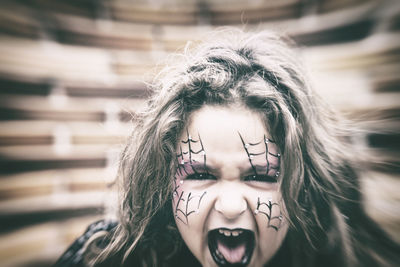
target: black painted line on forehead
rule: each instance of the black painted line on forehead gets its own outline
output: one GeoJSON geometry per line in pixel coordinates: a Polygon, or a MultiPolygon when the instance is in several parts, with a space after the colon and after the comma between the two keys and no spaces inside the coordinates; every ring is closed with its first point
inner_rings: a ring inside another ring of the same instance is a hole
{"type": "Polygon", "coordinates": [[[198,135],[198,140],[194,140],[191,136],[188,129],[186,129],[187,140],[181,140],[181,143],[188,146],[188,150],[187,151],[183,151],[182,149],[182,145],[180,145],[180,152],[177,156],[177,157],[181,157],[181,161],[178,160],[178,168],[182,167],[185,171],[187,175],[188,173],[186,169],[187,165],[189,165],[192,170],[196,173],[198,173],[197,168],[199,168],[199,164],[195,163],[200,161],[197,160],[192,158],[192,154],[196,155],[200,155],[199,154],[203,156],[203,166],[204,171],[208,173],[208,171],[206,165],[206,154],[203,143],[201,139],[199,132],[198,135]],[[192,143],[198,143],[200,144],[200,148],[196,151],[192,148],[192,143]],[[184,155],[188,155],[189,157],[189,161],[185,163],[184,155]]]}
{"type": "Polygon", "coordinates": [[[265,154],[265,151],[257,153],[255,153],[249,152],[249,156],[259,156],[265,154]]]}
{"type": "Polygon", "coordinates": [[[277,143],[273,140],[265,137],[265,136],[264,134],[264,139],[266,143],[270,142],[275,144],[277,143]]]}
{"type": "Polygon", "coordinates": [[[206,154],[202,140],[200,135],[198,132],[198,137],[200,142],[201,148],[202,153],[203,151],[203,166],[207,174],[210,172],[208,172],[207,163],[207,159],[206,154]]]}
{"type": "Polygon", "coordinates": [[[268,173],[270,169],[270,164],[268,158],[268,154],[270,153],[269,150],[268,143],[269,139],[264,135],[264,139],[265,147],[266,154],[265,155],[267,164],[266,171],[267,176],[268,174],[268,173]]]}
{"type": "MultiPolygon", "coordinates": [[[[264,141],[253,143],[246,143],[239,131],[238,133],[240,138],[244,149],[248,157],[249,161],[250,164],[254,174],[258,176],[258,173],[259,167],[256,168],[252,161],[254,157],[259,156],[265,154],[266,165],[265,172],[267,176],[271,169],[276,170],[279,170],[280,167],[280,153],[275,154],[269,151],[269,147],[268,144],[271,143],[276,143],[272,140],[267,138],[265,134],[264,133],[263,140],[264,141]],[[262,143],[264,143],[264,145],[265,151],[261,152],[255,153],[249,151],[249,148],[257,146],[262,143]],[[278,165],[272,165],[268,157],[270,155],[276,157],[278,161],[278,165]]],[[[276,178],[279,174],[279,171],[278,171],[276,175],[276,178]]]]}
{"type": "Polygon", "coordinates": [[[268,174],[271,169],[274,170],[278,170],[275,176],[278,177],[280,172],[279,173],[280,165],[280,160],[281,154],[278,152],[275,154],[269,151],[269,147],[268,145],[269,143],[273,143],[276,144],[274,140],[269,139],[264,136],[266,153],[266,157],[267,165],[266,174],[268,174]],[[276,165],[270,165],[269,158],[268,160],[268,155],[270,155],[277,158],[278,162],[278,164],[276,165]]]}
{"type": "Polygon", "coordinates": [[[187,139],[186,141],[182,140],[181,142],[185,144],[189,143],[191,142],[196,143],[199,141],[195,140],[192,139],[190,134],[189,133],[188,129],[186,129],[187,139]]]}
{"type": "Polygon", "coordinates": [[[261,144],[262,142],[261,140],[260,142],[254,143],[246,143],[251,146],[255,146],[261,144]]]}
{"type": "Polygon", "coordinates": [[[184,160],[183,156],[184,154],[182,150],[182,146],[180,144],[179,149],[179,154],[176,155],[177,167],[177,173],[182,176],[183,175],[182,168],[187,175],[187,172],[184,165],[184,160]],[[182,159],[179,159],[180,158],[182,159]]]}
{"type": "MultiPolygon", "coordinates": [[[[257,172],[255,167],[254,166],[252,162],[252,154],[251,156],[248,150],[248,147],[251,145],[247,143],[246,144],[241,134],[240,133],[239,131],[238,133],[240,138],[244,149],[245,149],[245,151],[248,157],[249,162],[253,171],[256,176],[257,174],[257,172]]],[[[254,146],[253,144],[252,146],[254,146]]]]}
{"type": "Polygon", "coordinates": [[[268,152],[268,154],[278,158],[280,157],[280,153],[274,154],[270,152],[268,152]]]}

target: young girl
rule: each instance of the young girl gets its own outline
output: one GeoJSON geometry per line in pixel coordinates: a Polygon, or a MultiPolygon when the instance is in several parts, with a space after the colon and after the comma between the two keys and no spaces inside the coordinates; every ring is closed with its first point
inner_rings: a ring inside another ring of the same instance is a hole
{"type": "Polygon", "coordinates": [[[398,263],[399,247],[364,213],[359,183],[359,168],[363,165],[354,158],[355,149],[351,141],[352,135],[314,93],[292,51],[281,39],[269,32],[251,34],[235,31],[212,42],[204,42],[191,53],[187,51],[175,67],[167,67],[153,87],[154,93],[148,104],[147,110],[137,118],[136,127],[123,153],[120,168],[120,209],[118,222],[101,221],[90,226],[88,230],[60,259],[56,265],[136,266],[358,266],[394,266],[398,263]]]}

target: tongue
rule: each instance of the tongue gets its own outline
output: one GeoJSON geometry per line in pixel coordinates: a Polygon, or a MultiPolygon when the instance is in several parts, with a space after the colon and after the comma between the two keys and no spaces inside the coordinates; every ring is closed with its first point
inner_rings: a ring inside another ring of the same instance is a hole
{"type": "Polygon", "coordinates": [[[217,241],[218,247],[218,251],[224,256],[225,260],[231,263],[236,263],[241,262],[242,259],[245,254],[245,244],[241,244],[237,246],[232,248],[227,246],[221,242],[219,241],[217,241]]]}

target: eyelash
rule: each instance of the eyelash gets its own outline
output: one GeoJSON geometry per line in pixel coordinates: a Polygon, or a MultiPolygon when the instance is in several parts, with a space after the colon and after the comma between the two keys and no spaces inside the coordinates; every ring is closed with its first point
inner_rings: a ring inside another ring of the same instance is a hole
{"type": "Polygon", "coordinates": [[[194,174],[190,174],[185,178],[188,180],[217,180],[217,179],[214,175],[207,173],[192,173],[194,174]]]}
{"type": "Polygon", "coordinates": [[[252,181],[263,182],[272,183],[276,183],[277,181],[276,177],[266,175],[262,175],[256,174],[258,175],[249,175],[245,177],[244,176],[244,181],[252,181]]]}
{"type": "MultiPolygon", "coordinates": [[[[277,181],[278,180],[274,177],[266,175],[249,175],[244,177],[244,181],[253,181],[271,183],[276,183],[277,181]]],[[[185,178],[188,180],[199,180],[197,181],[206,180],[217,180],[217,176],[216,178],[214,175],[206,173],[194,173],[189,175],[185,178]]]]}

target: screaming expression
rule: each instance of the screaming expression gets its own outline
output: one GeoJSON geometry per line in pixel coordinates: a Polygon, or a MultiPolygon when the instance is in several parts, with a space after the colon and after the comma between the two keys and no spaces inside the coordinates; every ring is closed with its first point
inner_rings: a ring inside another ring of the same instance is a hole
{"type": "MultiPolygon", "coordinates": [[[[177,170],[174,178],[173,199],[174,215],[177,221],[185,225],[189,225],[189,217],[200,213],[202,200],[206,197],[207,191],[199,193],[188,192],[182,189],[184,183],[190,181],[205,181],[209,180],[216,181],[219,179],[208,170],[206,152],[202,140],[199,134],[194,140],[187,129],[186,134],[186,139],[181,141],[178,148],[178,154],[176,155],[177,165],[177,170]]],[[[250,263],[255,245],[255,235],[253,231],[245,228],[233,228],[220,227],[208,231],[208,245],[210,253],[215,263],[219,266],[246,266],[250,263]]],[[[280,159],[281,155],[277,152],[277,148],[275,142],[264,135],[263,140],[255,143],[246,142],[238,131],[238,136],[242,144],[244,152],[246,153],[251,170],[251,172],[242,179],[246,182],[277,183],[280,172],[280,159]]],[[[270,197],[256,196],[256,207],[253,212],[254,216],[264,216],[266,228],[270,228],[277,232],[280,229],[283,218],[279,203],[275,201],[270,197]]]]}

